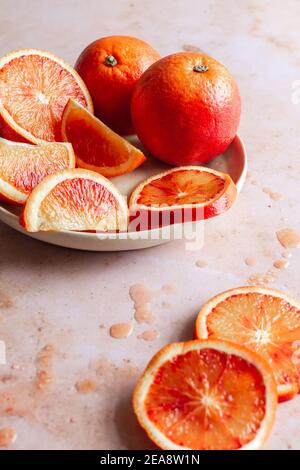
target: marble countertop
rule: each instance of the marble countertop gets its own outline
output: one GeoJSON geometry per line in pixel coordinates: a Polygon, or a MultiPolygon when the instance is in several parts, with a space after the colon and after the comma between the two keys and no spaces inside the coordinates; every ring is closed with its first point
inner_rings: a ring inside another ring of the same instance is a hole
{"type": "MultiPolygon", "coordinates": [[[[294,88],[300,78],[299,22],[300,3],[295,0],[277,1],[242,1],[147,0],[141,1],[59,0],[0,0],[0,55],[25,46],[47,49],[73,63],[82,49],[95,38],[111,34],[129,34],[144,38],[163,54],[197,47],[222,61],[237,78],[242,93],[243,111],[240,132],[245,141],[249,157],[249,175],[237,202],[229,213],[206,224],[204,248],[199,251],[186,251],[184,242],[178,241],[143,251],[111,253],[79,252],[48,245],[23,236],[4,225],[0,224],[0,338],[6,342],[8,364],[0,366],[0,428],[10,427],[18,435],[10,449],[150,449],[152,445],[138,427],[132,412],[131,395],[136,378],[155,351],[168,342],[191,338],[195,316],[203,302],[222,290],[246,284],[251,275],[267,273],[283,250],[276,237],[276,231],[286,227],[300,231],[299,209],[300,139],[299,128],[300,108],[294,88]],[[113,323],[126,322],[132,318],[134,311],[128,290],[136,283],[142,283],[154,292],[150,307],[155,316],[153,325],[136,324],[130,337],[119,341],[109,336],[109,328],[113,323]],[[138,337],[151,328],[160,333],[159,338],[149,342],[138,337]],[[247,266],[246,257],[256,257],[257,266],[247,266]],[[272,192],[281,194],[273,199],[272,192]]],[[[279,406],[276,424],[266,448],[300,449],[300,397],[279,406]]],[[[294,249],[287,270],[277,270],[277,277],[270,285],[285,290],[293,296],[300,297],[299,276],[299,251],[294,249]]]]}

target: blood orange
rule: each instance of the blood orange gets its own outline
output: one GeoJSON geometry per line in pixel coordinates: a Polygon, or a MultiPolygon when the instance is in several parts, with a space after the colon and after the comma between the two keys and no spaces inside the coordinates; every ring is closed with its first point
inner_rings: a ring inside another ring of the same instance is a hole
{"type": "Polygon", "coordinates": [[[73,98],[92,112],[93,106],[88,90],[77,72],[62,60],[47,52],[35,49],[27,49],[10,53],[0,59],[0,134],[6,138],[17,141],[37,143],[44,141],[60,141],[60,126],[63,110],[69,98],[73,98]]]}
{"type": "Polygon", "coordinates": [[[272,289],[253,286],[246,286],[226,291],[218,295],[206,303],[200,310],[196,323],[196,334],[198,338],[222,339],[241,344],[261,355],[271,365],[276,379],[279,397],[280,401],[292,398],[300,390],[300,364],[296,357],[298,348],[295,347],[300,338],[300,303],[282,292],[272,289]]]}
{"type": "Polygon", "coordinates": [[[147,43],[137,38],[128,36],[110,36],[98,39],[85,48],[79,57],[75,65],[76,69],[85,82],[91,94],[94,103],[96,116],[115,131],[121,134],[133,134],[133,130],[130,109],[132,93],[138,80],[145,70],[154,62],[160,58],[160,55],[147,43]]]}
{"type": "Polygon", "coordinates": [[[33,189],[45,176],[67,168],[75,168],[75,158],[71,143],[48,143],[37,145],[33,145],[21,143],[16,143],[0,138],[0,196],[6,200],[17,203],[24,204],[33,189]]]}
{"type": "Polygon", "coordinates": [[[141,224],[145,225],[143,229],[166,225],[170,223],[180,223],[190,221],[205,219],[216,216],[224,212],[230,208],[234,202],[237,194],[237,189],[230,176],[221,172],[204,167],[196,166],[187,166],[174,168],[165,172],[151,177],[141,183],[132,193],[129,202],[130,214],[131,220],[139,220],[141,224]]]}
{"type": "Polygon", "coordinates": [[[27,230],[32,232],[54,230],[58,231],[69,230],[76,230],[80,231],[89,230],[106,231],[125,230],[127,226],[127,205],[123,197],[111,182],[101,175],[92,171],[81,169],[72,169],[58,172],[43,179],[41,183],[34,189],[28,199],[23,213],[21,217],[21,222],[27,230]]]}
{"type": "Polygon", "coordinates": [[[95,171],[107,177],[112,177],[121,175],[132,171],[143,163],[146,159],[143,153],[109,128],[84,108],[72,100],[70,100],[64,111],[61,131],[63,140],[72,143],[76,156],[77,166],[95,171]]]}
{"type": "Polygon", "coordinates": [[[198,52],[184,52],[168,56],[154,63],[141,77],[136,86],[133,94],[131,108],[134,127],[141,141],[154,156],[173,165],[189,165],[201,164],[208,161],[225,150],[234,138],[238,127],[240,116],[240,95],[236,82],[226,68],[214,59],[198,52]]]}
{"type": "Polygon", "coordinates": [[[227,342],[197,341],[169,344],[156,354],[147,367],[135,389],[133,399],[134,410],[141,425],[146,431],[148,435],[160,448],[170,450],[217,450],[256,449],[261,447],[271,431],[274,420],[277,403],[276,386],[270,366],[256,354],[244,348],[227,342]]]}

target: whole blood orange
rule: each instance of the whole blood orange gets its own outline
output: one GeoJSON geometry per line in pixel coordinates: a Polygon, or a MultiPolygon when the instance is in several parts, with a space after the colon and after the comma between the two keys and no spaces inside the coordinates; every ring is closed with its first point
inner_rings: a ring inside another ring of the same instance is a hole
{"type": "Polygon", "coordinates": [[[64,108],[70,97],[74,99],[93,113],[93,105],[88,90],[77,72],[62,60],[48,52],[35,49],[25,49],[8,54],[0,59],[0,135],[10,140],[23,142],[40,143],[44,141],[61,141],[60,124],[64,108]]]}
{"type": "Polygon", "coordinates": [[[200,164],[208,161],[225,150],[234,138],[239,124],[241,103],[238,87],[234,79],[225,67],[214,59],[198,52],[185,52],[171,55],[156,62],[144,73],[138,82],[132,97],[132,118],[135,129],[140,139],[147,149],[156,157],[168,163],[175,165],[200,164]]]}
{"type": "Polygon", "coordinates": [[[133,90],[137,81],[146,69],[161,57],[150,45],[143,41],[134,37],[124,36],[111,36],[99,39],[90,44],[80,55],[75,65],[75,68],[86,84],[92,96],[96,116],[115,131],[121,134],[129,134],[133,133],[130,109],[130,104],[133,90]]]}

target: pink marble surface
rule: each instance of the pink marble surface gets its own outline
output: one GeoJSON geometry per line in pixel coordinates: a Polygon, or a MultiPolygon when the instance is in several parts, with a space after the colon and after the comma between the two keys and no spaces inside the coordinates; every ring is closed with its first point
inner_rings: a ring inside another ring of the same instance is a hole
{"type": "MultiPolygon", "coordinates": [[[[77,252],[40,243],[21,235],[0,224],[0,337],[7,345],[7,365],[0,365],[0,428],[11,427],[17,431],[17,438],[10,449],[128,449],[151,448],[151,444],[138,427],[132,413],[130,398],[136,378],[155,351],[168,342],[192,337],[194,319],[202,303],[221,290],[245,284],[252,274],[266,272],[283,251],[275,236],[275,231],[288,226],[300,231],[299,208],[299,128],[300,104],[292,104],[293,82],[300,79],[299,25],[300,5],[296,0],[278,1],[226,1],[226,9],[223,1],[113,1],[94,0],[78,1],[16,1],[0,0],[0,55],[17,48],[34,47],[47,49],[73,63],[83,47],[95,38],[110,34],[129,34],[142,37],[165,55],[194,45],[225,63],[239,81],[243,99],[243,113],[241,132],[248,149],[251,174],[236,204],[230,212],[206,225],[204,247],[200,252],[186,251],[182,241],[139,252],[105,253],[77,252]],[[134,307],[129,296],[130,285],[141,281],[157,293],[150,306],[156,317],[152,327],[160,332],[160,338],[149,343],[137,338],[148,326],[135,324],[133,334],[125,340],[112,339],[108,332],[111,324],[131,320],[134,307]],[[76,391],[76,382],[90,378],[96,389],[87,395],[76,391]],[[50,382],[40,383],[41,351],[48,344],[55,349],[41,355],[50,382]],[[282,194],[282,200],[274,201],[263,190],[264,186],[282,194]],[[160,289],[167,283],[176,284],[176,291],[169,294],[160,289]],[[256,257],[259,263],[252,268],[244,263],[246,257],[256,257]],[[195,264],[200,258],[208,263],[202,268],[195,264]]],[[[275,427],[266,448],[300,449],[299,403],[297,399],[280,405],[275,427]]],[[[293,250],[289,267],[279,272],[273,285],[299,298],[299,252],[293,250]]]]}

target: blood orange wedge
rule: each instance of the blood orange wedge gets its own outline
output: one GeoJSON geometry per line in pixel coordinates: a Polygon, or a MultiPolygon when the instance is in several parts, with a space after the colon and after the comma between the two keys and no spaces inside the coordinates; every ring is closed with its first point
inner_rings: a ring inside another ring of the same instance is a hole
{"type": "Polygon", "coordinates": [[[82,169],[73,169],[61,171],[46,177],[32,192],[28,199],[23,213],[21,217],[21,223],[30,232],[53,230],[57,231],[70,230],[86,231],[90,230],[107,231],[125,230],[127,226],[127,208],[126,201],[110,181],[101,175],[91,171],[82,169]]]}
{"type": "Polygon", "coordinates": [[[34,187],[46,176],[55,172],[68,168],[75,168],[75,158],[71,143],[47,143],[39,145],[33,145],[13,142],[0,138],[0,197],[9,201],[24,204],[34,187]]]}
{"type": "Polygon", "coordinates": [[[11,140],[36,143],[43,141],[60,141],[60,125],[64,108],[69,98],[74,98],[92,112],[93,108],[91,97],[84,83],[76,71],[62,60],[47,52],[35,49],[26,49],[10,53],[0,59],[0,135],[11,140]]]}
{"type": "Polygon", "coordinates": [[[77,166],[95,171],[107,177],[112,177],[121,175],[132,171],[143,163],[146,159],[143,153],[138,149],[113,131],[102,122],[73,100],[69,100],[63,115],[61,131],[63,141],[72,142],[76,156],[77,166]]]}
{"type": "Polygon", "coordinates": [[[300,381],[300,362],[297,358],[297,343],[300,339],[300,303],[282,292],[272,289],[249,286],[229,290],[218,295],[206,303],[200,311],[196,321],[196,337],[201,338],[219,338],[240,344],[260,354],[272,367],[277,384],[279,401],[290,399],[299,391],[300,381]]]}
{"type": "Polygon", "coordinates": [[[195,341],[169,344],[156,354],[147,367],[135,389],[133,397],[134,410],[141,425],[146,431],[148,435],[160,448],[168,450],[218,450],[257,449],[261,447],[268,436],[273,425],[277,402],[276,386],[271,369],[267,363],[256,354],[240,346],[220,341],[195,341]]]}
{"type": "Polygon", "coordinates": [[[237,193],[236,187],[229,175],[209,168],[197,166],[187,166],[174,168],[165,172],[151,177],[141,183],[132,193],[130,199],[129,204],[131,220],[137,219],[141,221],[140,225],[147,225],[147,228],[175,223],[205,219],[216,216],[224,212],[230,208],[235,200],[237,193]]]}

